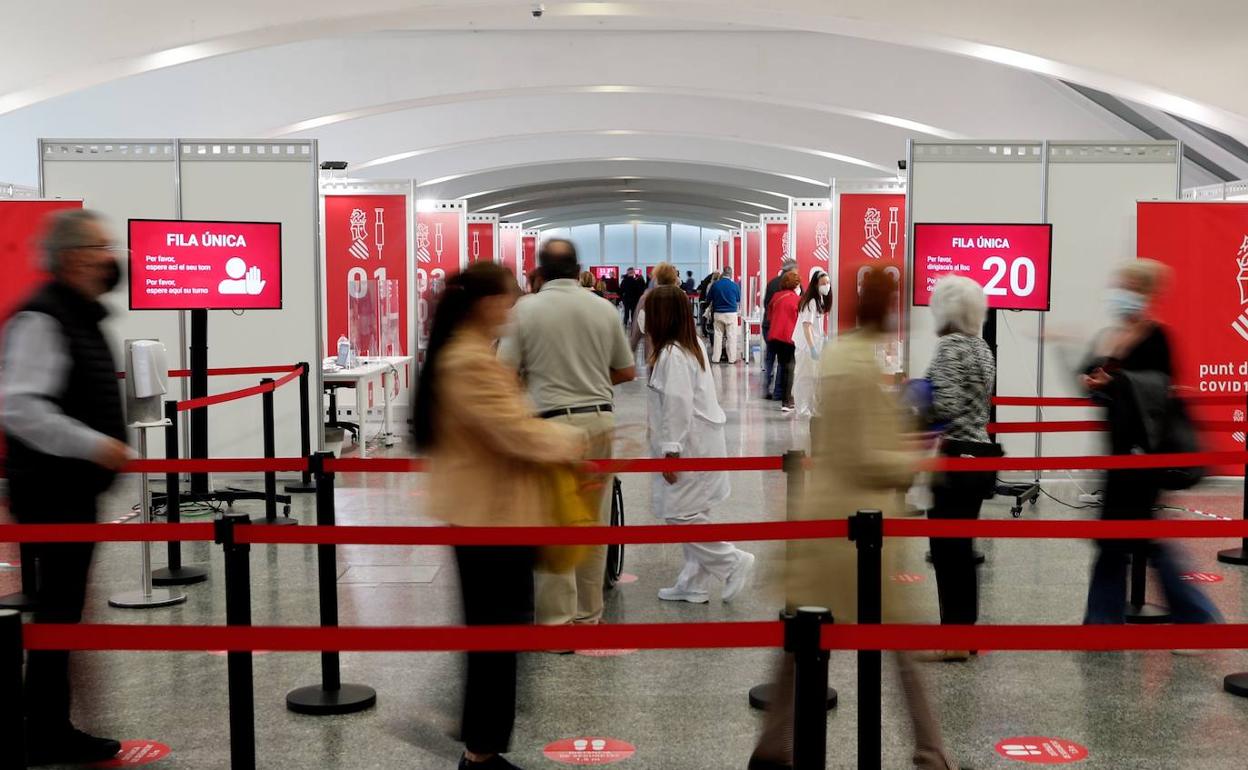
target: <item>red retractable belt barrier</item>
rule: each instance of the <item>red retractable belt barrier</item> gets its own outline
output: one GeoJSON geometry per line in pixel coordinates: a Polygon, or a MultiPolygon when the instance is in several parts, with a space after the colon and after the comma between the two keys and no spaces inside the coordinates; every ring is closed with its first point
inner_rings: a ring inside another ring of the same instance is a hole
{"type": "MultiPolygon", "coordinates": [[[[262,650],[288,652],[346,651],[351,652],[531,651],[554,649],[710,649],[780,647],[784,642],[783,625],[777,621],[737,622],[616,624],[593,626],[469,626],[410,627],[204,626],[93,624],[31,624],[23,627],[24,646],[29,650],[198,651],[221,649],[233,651],[262,650]]],[[[821,647],[830,650],[869,650],[978,649],[1036,651],[1194,649],[1248,649],[1248,624],[1197,624],[1153,626],[978,625],[974,626],[904,624],[850,625],[833,623],[822,628],[821,647]]]]}
{"type": "MultiPolygon", "coordinates": [[[[1108,429],[1108,423],[1101,421],[1041,421],[1039,422],[1016,422],[990,423],[986,426],[988,434],[1045,433],[1074,432],[1100,432],[1108,429]]],[[[1229,421],[1211,421],[1193,420],[1193,425],[1199,430],[1208,432],[1227,431],[1248,431],[1248,423],[1229,421]]]]}
{"type": "Polygon", "coordinates": [[[182,412],[236,400],[272,391],[298,378],[301,373],[301,369],[297,367],[284,376],[270,383],[262,383],[258,385],[200,398],[177,402],[177,411],[182,412]]]}
{"type": "Polygon", "coordinates": [[[970,520],[931,520],[919,518],[885,518],[883,522],[884,537],[1022,538],[1027,539],[1163,539],[1170,538],[1215,539],[1248,537],[1248,520],[1070,520],[996,520],[992,519],[970,520]]]}
{"type": "MultiPolygon", "coordinates": [[[[1014,396],[997,396],[992,399],[992,403],[997,406],[1048,407],[1093,407],[1097,406],[1091,399],[1074,397],[1036,397],[1014,396]]],[[[1191,406],[1241,406],[1245,404],[1245,395],[1199,394],[1192,393],[1180,396],[1191,406]]]]}
{"type": "Polygon", "coordinates": [[[1001,471],[1106,469],[1114,470],[1243,465],[1248,464],[1248,452],[1238,451],[1213,451],[1192,453],[1091,456],[974,458],[931,458],[921,463],[922,469],[932,471],[1001,471]]]}
{"type": "Polygon", "coordinates": [[[229,458],[207,459],[158,459],[130,461],[122,469],[121,473],[182,473],[215,472],[227,473],[242,472],[301,472],[309,469],[308,458],[298,457],[284,458],[229,458]]]}
{"type": "MultiPolygon", "coordinates": [[[[783,456],[759,456],[754,457],[604,459],[587,461],[584,465],[586,470],[601,473],[636,473],[738,471],[778,471],[783,469],[783,456]]],[[[324,465],[325,470],[331,472],[372,472],[381,473],[422,472],[427,470],[426,460],[405,458],[360,459],[356,458],[326,458],[324,465]]]]}
{"type": "Polygon", "coordinates": [[[184,523],[136,524],[0,524],[0,542],[165,542],[214,541],[213,523],[184,523]]]}

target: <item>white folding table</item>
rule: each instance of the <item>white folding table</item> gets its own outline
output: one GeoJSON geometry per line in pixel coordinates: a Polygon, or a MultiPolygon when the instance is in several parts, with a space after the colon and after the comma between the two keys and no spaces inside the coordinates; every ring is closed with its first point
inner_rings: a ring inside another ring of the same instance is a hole
{"type": "Polygon", "coordinates": [[[362,359],[356,367],[342,369],[325,369],[324,366],[334,363],[334,358],[328,358],[323,362],[322,381],[328,383],[350,383],[355,390],[356,410],[356,417],[360,427],[358,443],[361,458],[367,457],[367,383],[374,380],[380,380],[383,400],[383,427],[381,436],[386,443],[392,443],[391,418],[391,397],[388,376],[392,374],[397,378],[401,368],[412,362],[412,356],[394,356],[362,359]]]}

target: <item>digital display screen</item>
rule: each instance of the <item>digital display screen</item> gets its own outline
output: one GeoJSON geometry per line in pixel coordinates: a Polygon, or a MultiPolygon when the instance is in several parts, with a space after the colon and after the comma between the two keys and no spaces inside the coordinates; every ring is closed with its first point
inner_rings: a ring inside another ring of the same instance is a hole
{"type": "Polygon", "coordinates": [[[968,277],[983,286],[990,309],[1048,311],[1050,306],[1052,224],[973,224],[915,223],[913,247],[914,261],[913,305],[930,306],[932,291],[937,281],[952,274],[968,277]]]}
{"type": "Polygon", "coordinates": [[[134,310],[247,309],[280,309],[282,305],[282,256],[280,223],[131,219],[128,225],[130,309],[134,310]]]}

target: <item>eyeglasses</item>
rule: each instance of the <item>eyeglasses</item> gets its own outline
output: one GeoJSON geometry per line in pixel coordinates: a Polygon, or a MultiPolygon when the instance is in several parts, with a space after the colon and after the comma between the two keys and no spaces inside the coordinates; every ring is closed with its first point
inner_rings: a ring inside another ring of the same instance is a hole
{"type": "Polygon", "coordinates": [[[129,249],[124,248],[113,244],[84,244],[73,247],[71,250],[81,249],[98,250],[102,250],[120,256],[125,255],[129,253],[129,249]]]}

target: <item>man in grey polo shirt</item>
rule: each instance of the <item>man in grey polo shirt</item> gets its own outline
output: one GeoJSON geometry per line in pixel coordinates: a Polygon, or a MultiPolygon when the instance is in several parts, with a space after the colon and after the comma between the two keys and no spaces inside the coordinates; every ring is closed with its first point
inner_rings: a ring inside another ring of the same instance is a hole
{"type": "MultiPolygon", "coordinates": [[[[584,429],[590,436],[589,458],[610,458],[614,423],[613,386],[635,378],[634,359],[614,306],[581,287],[577,280],[580,270],[574,245],[568,240],[553,239],[545,243],[539,256],[539,266],[545,282],[539,292],[516,305],[511,329],[500,345],[499,358],[519,370],[541,417],[563,421],[584,429]]],[[[603,586],[607,546],[595,546],[575,570],[558,574],[538,572],[536,583],[536,617],[539,624],[599,623],[603,609],[603,586]]],[[[604,477],[598,505],[600,520],[608,524],[612,476],[604,477]]]]}

